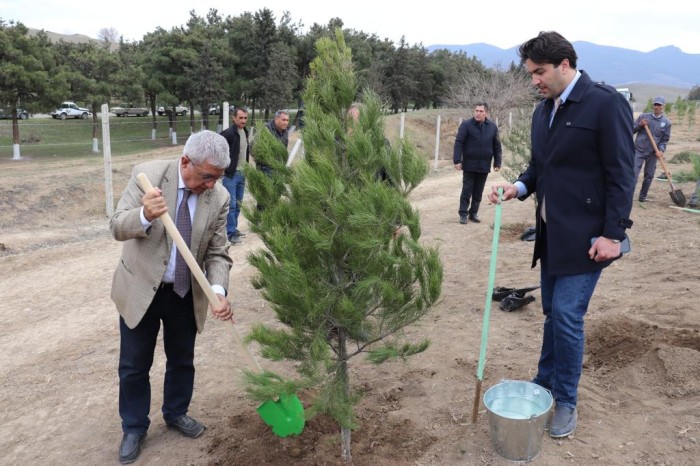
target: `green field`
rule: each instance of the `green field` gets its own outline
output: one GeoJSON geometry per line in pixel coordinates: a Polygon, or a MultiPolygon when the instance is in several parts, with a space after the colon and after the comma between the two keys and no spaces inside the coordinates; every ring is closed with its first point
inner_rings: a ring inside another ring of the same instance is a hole
{"type": "MultiPolygon", "coordinates": [[[[30,117],[30,119],[18,121],[20,137],[20,153],[22,157],[42,158],[47,157],[78,157],[94,155],[92,151],[93,124],[92,117],[85,119],[56,120],[44,117],[30,117]]],[[[151,139],[152,117],[127,117],[121,118],[110,116],[110,129],[111,153],[116,156],[148,151],[173,145],[169,132],[169,122],[167,116],[157,117],[156,139],[151,139]]],[[[0,120],[0,158],[13,158],[12,120],[0,120]]],[[[183,144],[190,135],[190,117],[177,117],[177,136],[178,144],[183,144]]],[[[102,154],[102,121],[98,118],[96,135],[99,143],[98,150],[102,154]]],[[[210,115],[208,129],[217,131],[218,115],[210,115]]],[[[203,129],[203,121],[200,115],[196,115],[194,121],[194,132],[203,129]]],[[[295,117],[294,112],[290,112],[290,121],[295,117]]]]}
{"type": "MultiPolygon", "coordinates": [[[[66,157],[76,157],[94,155],[92,151],[93,123],[91,118],[84,120],[77,119],[60,121],[49,118],[31,118],[18,122],[20,135],[20,155],[36,158],[57,156],[66,157]]],[[[134,153],[172,146],[172,142],[169,136],[169,123],[167,117],[157,117],[156,140],[151,140],[152,118],[129,117],[125,118],[110,117],[110,129],[111,151],[113,155],[120,155],[134,153]]],[[[1,120],[0,125],[0,158],[12,157],[13,153],[12,127],[11,120],[1,120]]],[[[177,121],[178,144],[183,144],[190,133],[190,121],[188,117],[184,118],[180,117],[177,121]]],[[[96,135],[99,142],[98,150],[102,153],[102,121],[98,118],[96,135]]],[[[216,130],[218,116],[212,115],[209,121],[209,129],[216,130]]],[[[202,129],[202,120],[195,117],[195,131],[202,129]]]]}

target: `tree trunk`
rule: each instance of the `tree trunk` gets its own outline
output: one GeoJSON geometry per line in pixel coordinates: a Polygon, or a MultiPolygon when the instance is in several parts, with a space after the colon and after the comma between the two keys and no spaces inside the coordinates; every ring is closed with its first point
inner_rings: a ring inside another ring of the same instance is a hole
{"type": "MultiPolygon", "coordinates": [[[[339,370],[339,375],[343,389],[343,394],[346,400],[349,400],[349,378],[347,360],[347,337],[345,329],[339,329],[338,333],[339,349],[339,359],[340,363],[339,370]]],[[[351,445],[351,429],[345,427],[341,427],[341,446],[342,452],[341,456],[344,463],[348,464],[352,462],[351,445]]]]}
{"type": "Polygon", "coordinates": [[[342,455],[342,459],[344,463],[348,464],[352,463],[351,446],[351,429],[341,427],[341,439],[342,455]]]}

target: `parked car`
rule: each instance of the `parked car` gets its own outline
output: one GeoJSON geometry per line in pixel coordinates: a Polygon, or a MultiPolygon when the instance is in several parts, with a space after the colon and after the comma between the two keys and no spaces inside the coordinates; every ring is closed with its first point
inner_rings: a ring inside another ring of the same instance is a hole
{"type": "MultiPolygon", "coordinates": [[[[12,113],[11,109],[9,109],[5,110],[4,108],[0,108],[0,119],[12,119],[12,113]]],[[[26,120],[29,116],[29,112],[28,114],[27,110],[21,108],[17,108],[17,119],[26,120]]]]}
{"type": "Polygon", "coordinates": [[[145,117],[149,115],[150,112],[148,108],[142,107],[137,107],[131,104],[122,104],[124,105],[112,108],[111,112],[115,114],[118,117],[126,117],[131,115],[136,116],[141,116],[145,117]]]}
{"type": "Polygon", "coordinates": [[[51,118],[64,120],[68,118],[77,118],[86,119],[92,114],[89,110],[85,108],[78,107],[74,102],[66,101],[67,102],[62,102],[58,108],[49,114],[53,117],[51,118]]]}
{"type": "MultiPolygon", "coordinates": [[[[172,112],[172,107],[167,107],[161,106],[157,108],[157,112],[159,116],[168,115],[172,112]]],[[[187,115],[188,111],[187,107],[181,106],[176,106],[176,115],[178,116],[182,116],[187,115]]]]}
{"type": "MultiPolygon", "coordinates": [[[[210,105],[208,110],[208,114],[213,115],[219,115],[221,112],[221,105],[215,104],[211,104],[213,105],[210,105]]],[[[232,114],[235,107],[233,105],[229,105],[229,113],[232,114]]]]}

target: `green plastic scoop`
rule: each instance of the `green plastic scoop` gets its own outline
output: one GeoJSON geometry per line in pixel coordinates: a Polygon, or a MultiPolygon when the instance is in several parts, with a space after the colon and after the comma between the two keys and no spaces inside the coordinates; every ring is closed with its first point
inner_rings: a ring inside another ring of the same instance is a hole
{"type": "Polygon", "coordinates": [[[303,430],[305,423],[305,419],[304,408],[300,401],[295,395],[285,394],[280,394],[278,401],[268,400],[261,404],[257,409],[257,411],[263,421],[272,428],[273,432],[278,436],[283,437],[300,434],[303,430]]]}
{"type": "MultiPolygon", "coordinates": [[[[256,409],[263,421],[270,426],[275,434],[281,437],[302,433],[305,422],[305,418],[303,406],[298,398],[292,394],[281,394],[278,400],[267,400],[256,409]]],[[[217,306],[221,303],[212,288],[181,235],[169,214],[165,212],[160,218],[164,226],[189,267],[190,271],[200,285],[211,304],[217,306]]],[[[233,339],[237,342],[243,353],[249,360],[249,366],[254,368],[262,374],[262,369],[242,340],[232,321],[230,325],[226,326],[230,328],[233,339]]],[[[137,178],[140,185],[144,191],[152,191],[154,188],[144,173],[138,173],[137,178]]]]}
{"type": "MultiPolygon", "coordinates": [[[[305,416],[303,406],[301,402],[296,395],[291,394],[281,393],[277,400],[268,400],[262,403],[256,410],[264,422],[272,428],[273,433],[281,437],[286,437],[290,435],[297,435],[302,432],[305,424],[305,416]]],[[[228,326],[231,332],[233,338],[241,349],[248,360],[248,365],[254,368],[257,372],[262,373],[263,371],[261,367],[242,340],[234,324],[228,326]]],[[[214,295],[217,300],[218,304],[218,298],[214,295]]]]}

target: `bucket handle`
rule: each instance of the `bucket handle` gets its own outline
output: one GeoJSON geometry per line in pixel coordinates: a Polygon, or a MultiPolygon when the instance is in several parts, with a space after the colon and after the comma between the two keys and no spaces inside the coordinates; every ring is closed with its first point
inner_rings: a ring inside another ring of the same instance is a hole
{"type": "MultiPolygon", "coordinates": [[[[541,386],[542,385],[534,384],[539,386],[542,390],[544,390],[549,394],[553,401],[552,406],[548,411],[550,411],[554,405],[554,398],[552,394],[551,390],[541,386]]],[[[522,382],[521,380],[503,379],[501,379],[500,383],[517,382],[522,382]]],[[[533,415],[528,419],[528,422],[532,422],[537,416],[533,415]]],[[[533,384],[535,383],[533,382],[529,382],[533,384]]]]}

